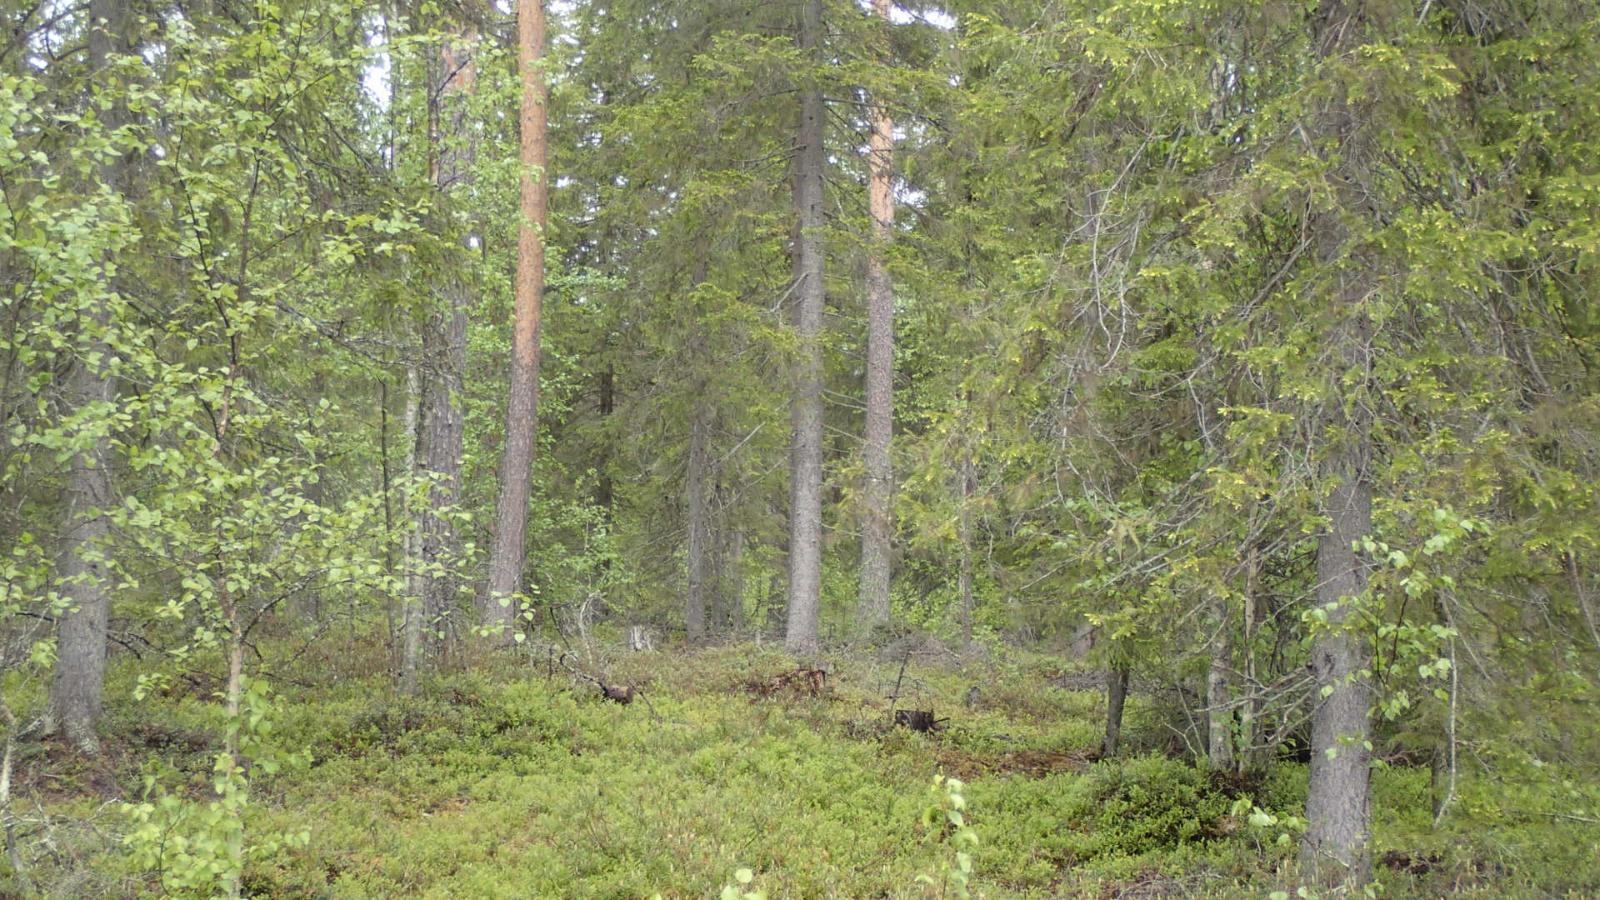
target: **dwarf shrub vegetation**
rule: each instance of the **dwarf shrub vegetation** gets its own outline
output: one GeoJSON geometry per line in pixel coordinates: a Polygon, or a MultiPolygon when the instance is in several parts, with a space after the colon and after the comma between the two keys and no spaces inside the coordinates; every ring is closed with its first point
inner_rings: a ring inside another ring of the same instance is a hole
{"type": "MultiPolygon", "coordinates": [[[[52,832],[61,854],[29,858],[46,896],[133,895],[212,896],[237,864],[245,895],[285,897],[716,896],[730,888],[739,896],[1046,897],[1160,888],[1257,895],[1298,889],[1292,842],[1278,840],[1304,807],[1305,767],[1282,762],[1258,780],[1217,781],[1190,762],[1158,752],[1162,736],[1135,693],[1125,756],[1094,762],[1100,700],[1095,693],[1043,686],[1037,669],[1008,659],[967,666],[911,663],[901,706],[931,707],[952,722],[930,735],[881,728],[897,662],[840,662],[823,699],[754,700],[740,685],[793,668],[786,656],[749,648],[595,659],[617,680],[637,684],[649,700],[626,706],[601,701],[592,686],[523,659],[430,678],[413,698],[394,693],[383,676],[339,678],[261,699],[270,730],[256,735],[255,756],[285,762],[248,771],[248,802],[231,804],[204,728],[215,726],[216,708],[189,696],[152,694],[138,719],[115,717],[102,769],[43,753],[25,761],[31,776],[57,785],[40,795],[58,822],[82,815],[97,828],[52,832]],[[1057,772],[1006,767],[1029,753],[1064,759],[1057,772]],[[127,801],[120,816],[94,813],[108,795],[127,801]],[[991,697],[968,710],[961,699],[975,682],[991,697]]],[[[1375,801],[1377,855],[1404,854],[1377,873],[1388,896],[1431,896],[1447,887],[1501,897],[1505,888],[1575,897],[1600,887],[1592,861],[1594,830],[1571,818],[1597,803],[1593,790],[1572,781],[1558,792],[1463,778],[1457,813],[1433,830],[1429,768],[1395,765],[1378,771],[1375,801]]],[[[132,671],[117,671],[112,682],[131,694],[132,671]]],[[[0,870],[0,891],[12,890],[9,870],[0,870]]]]}

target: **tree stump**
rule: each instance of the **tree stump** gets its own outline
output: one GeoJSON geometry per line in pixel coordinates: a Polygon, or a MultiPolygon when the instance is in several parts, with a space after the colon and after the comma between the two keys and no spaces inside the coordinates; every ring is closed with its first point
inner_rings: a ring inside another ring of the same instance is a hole
{"type": "Polygon", "coordinates": [[[921,710],[901,709],[894,712],[894,725],[915,731],[929,733],[937,729],[938,723],[932,710],[921,710]]]}

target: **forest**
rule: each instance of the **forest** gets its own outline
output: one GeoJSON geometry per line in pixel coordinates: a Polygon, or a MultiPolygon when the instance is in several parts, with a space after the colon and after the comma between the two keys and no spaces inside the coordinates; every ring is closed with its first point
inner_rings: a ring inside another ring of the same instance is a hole
{"type": "Polygon", "coordinates": [[[1600,897],[1600,7],[1591,0],[0,0],[0,833],[0,897],[987,897],[1600,897]]]}

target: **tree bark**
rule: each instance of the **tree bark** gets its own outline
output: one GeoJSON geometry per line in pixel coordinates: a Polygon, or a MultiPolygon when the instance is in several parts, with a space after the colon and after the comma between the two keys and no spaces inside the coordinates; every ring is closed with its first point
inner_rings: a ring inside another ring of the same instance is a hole
{"type": "Polygon", "coordinates": [[[744,558],[745,536],[742,529],[734,528],[727,532],[728,549],[727,554],[728,560],[726,576],[727,580],[725,601],[727,628],[735,634],[743,630],[745,623],[744,597],[745,591],[745,577],[744,558]]]}
{"type": "Polygon", "coordinates": [[[546,86],[541,67],[545,41],[545,17],[542,0],[520,0],[518,8],[519,67],[522,87],[520,119],[522,165],[518,248],[510,387],[500,493],[486,595],[481,613],[484,625],[500,627],[499,641],[510,644],[514,637],[523,568],[538,397],[539,351],[545,251],[544,242],[547,208],[546,143],[546,86]]]}
{"type": "MultiPolygon", "coordinates": [[[[406,694],[415,694],[423,654],[425,625],[425,585],[420,573],[420,527],[408,527],[403,540],[403,569],[406,588],[403,621],[403,643],[401,687],[406,694]]],[[[416,366],[407,365],[404,426],[409,441],[403,465],[408,501],[405,508],[410,509],[409,488],[418,474],[417,433],[420,415],[419,379],[416,366]]]]}
{"type": "Polygon", "coordinates": [[[1329,529],[1319,537],[1317,553],[1317,605],[1330,611],[1327,624],[1312,640],[1311,666],[1322,695],[1313,715],[1306,832],[1302,859],[1313,879],[1323,884],[1361,884],[1370,877],[1369,839],[1370,727],[1370,654],[1364,636],[1352,630],[1351,599],[1363,595],[1367,585],[1366,563],[1351,545],[1371,531],[1371,487],[1365,476],[1365,461],[1351,448],[1342,449],[1324,465],[1328,476],[1338,480],[1328,503],[1329,529]]]}
{"type": "MultiPolygon", "coordinates": [[[[387,378],[378,381],[379,391],[380,439],[380,475],[379,488],[382,499],[384,530],[384,548],[385,570],[391,579],[396,577],[396,564],[394,556],[394,542],[395,530],[393,474],[390,458],[390,415],[391,401],[387,378]]],[[[388,669],[391,676],[404,682],[400,621],[395,596],[390,592],[384,599],[388,669]]]]}
{"type": "MultiPolygon", "coordinates": [[[[102,712],[110,598],[105,586],[109,577],[103,555],[110,525],[103,512],[111,504],[110,456],[106,442],[98,439],[93,447],[73,456],[66,491],[64,542],[57,566],[60,592],[68,607],[58,622],[57,658],[45,726],[46,734],[59,730],[74,746],[87,755],[99,755],[96,727],[102,712]]],[[[91,341],[90,357],[103,360],[97,365],[76,359],[66,389],[75,409],[108,402],[115,387],[104,369],[111,349],[98,339],[91,341]]],[[[105,327],[105,306],[98,303],[87,319],[88,329],[95,330],[105,327]]]]}
{"type": "Polygon", "coordinates": [[[693,644],[704,642],[707,630],[707,585],[709,522],[706,480],[709,463],[706,445],[709,422],[703,401],[697,397],[691,416],[690,435],[687,464],[688,545],[687,550],[687,589],[685,607],[685,622],[688,643],[693,644]]]}
{"type": "Polygon", "coordinates": [[[1257,607],[1260,588],[1260,549],[1252,543],[1247,553],[1243,607],[1242,638],[1243,676],[1247,696],[1239,711],[1239,733],[1237,767],[1240,771],[1255,771],[1260,767],[1264,757],[1262,748],[1257,747],[1260,715],[1262,708],[1261,690],[1257,680],[1254,647],[1258,616],[1257,607]]]}
{"type": "Polygon", "coordinates": [[[452,614],[460,588],[456,571],[461,555],[460,541],[450,513],[458,504],[465,417],[459,407],[465,363],[465,337],[467,318],[459,284],[449,289],[449,310],[431,317],[424,326],[422,352],[429,365],[419,402],[419,468],[422,475],[433,480],[421,514],[418,544],[422,593],[421,616],[425,649],[431,654],[439,653],[452,629],[452,614]]]}
{"type": "MultiPolygon", "coordinates": [[[[1311,223],[1317,264],[1334,278],[1334,297],[1339,323],[1330,337],[1335,364],[1322,432],[1325,447],[1318,475],[1333,487],[1321,510],[1329,522],[1317,542],[1317,607],[1327,611],[1327,623],[1312,636],[1310,665],[1320,691],[1312,720],[1312,741],[1306,817],[1308,825],[1302,848],[1302,863],[1312,881],[1326,885],[1363,885],[1370,877],[1369,832],[1371,653],[1352,616],[1353,605],[1368,589],[1368,563],[1354,547],[1372,528],[1371,419],[1363,389],[1371,370],[1371,327],[1363,308],[1369,277],[1366,263],[1348,260],[1350,237],[1340,209],[1315,215],[1311,223]],[[1351,373],[1361,376],[1353,386],[1348,382],[1351,373]]],[[[1356,121],[1348,99],[1338,88],[1319,115],[1316,133],[1332,141],[1340,162],[1330,174],[1342,213],[1355,214],[1364,203],[1356,181],[1360,176],[1360,148],[1354,144],[1356,121]]],[[[1322,0],[1313,32],[1319,58],[1334,59],[1360,43],[1364,11],[1341,0],[1322,0]]]]}
{"type": "Polygon", "coordinates": [[[1213,595],[1211,621],[1212,633],[1209,643],[1209,666],[1206,679],[1207,745],[1208,766],[1215,771],[1232,771],[1235,766],[1234,741],[1234,719],[1231,691],[1232,643],[1230,639],[1231,622],[1228,615],[1228,604],[1222,591],[1218,590],[1213,595]]]}
{"type": "MultiPolygon", "coordinates": [[[[894,485],[891,452],[893,397],[894,332],[893,284],[885,259],[891,242],[894,211],[892,192],[893,154],[893,121],[881,100],[873,106],[873,127],[869,140],[869,213],[872,219],[867,265],[867,331],[864,448],[865,483],[863,492],[862,553],[860,584],[860,618],[866,626],[886,624],[891,617],[890,594],[892,567],[892,506],[894,485]]],[[[890,0],[874,0],[874,10],[888,28],[890,0]]]]}
{"type": "MultiPolygon", "coordinates": [[[[453,615],[461,585],[457,572],[462,554],[461,542],[451,515],[458,503],[464,438],[464,414],[462,407],[466,361],[466,334],[471,294],[469,282],[451,265],[440,288],[446,308],[428,317],[422,328],[422,381],[419,403],[418,469],[434,482],[418,521],[425,648],[434,655],[442,651],[454,630],[453,615]]],[[[428,79],[428,97],[431,176],[435,189],[443,198],[471,178],[474,149],[471,141],[448,143],[445,136],[466,134],[466,98],[474,88],[475,72],[469,37],[446,42],[434,63],[435,75],[428,79]]],[[[462,242],[470,247],[473,238],[467,234],[462,242]]]]}
{"type": "MultiPolygon", "coordinates": [[[[820,609],[822,454],[822,358],[821,335],[825,301],[823,249],[824,102],[813,72],[808,72],[801,90],[793,189],[796,212],[796,231],[794,239],[794,274],[797,298],[796,323],[801,353],[792,400],[789,578],[786,648],[794,653],[812,653],[818,649],[818,621],[820,609]]],[[[798,40],[807,63],[817,63],[822,29],[822,0],[802,0],[798,40]]]]}
{"type": "MultiPolygon", "coordinates": [[[[109,523],[103,511],[112,503],[111,458],[108,439],[101,437],[71,459],[66,487],[62,540],[56,570],[60,594],[67,605],[57,628],[57,658],[44,725],[45,733],[61,732],[83,754],[98,755],[100,747],[96,730],[102,711],[110,600],[105,557],[109,523]]],[[[110,368],[113,350],[103,337],[111,318],[104,292],[80,313],[80,340],[87,344],[72,362],[65,386],[65,402],[76,412],[109,403],[116,390],[110,368]]],[[[95,0],[90,5],[89,55],[91,68],[98,76],[129,32],[127,22],[128,4],[117,0],[95,0]]],[[[118,155],[100,166],[100,178],[114,190],[125,191],[128,160],[118,155]]],[[[118,100],[102,114],[106,129],[115,129],[128,119],[125,104],[118,100]]],[[[115,291],[114,260],[106,259],[107,291],[115,291]]]]}
{"type": "Polygon", "coordinates": [[[1120,744],[1120,735],[1130,676],[1128,668],[1117,668],[1107,672],[1107,710],[1102,752],[1102,757],[1110,757],[1116,754],[1120,744]]]}

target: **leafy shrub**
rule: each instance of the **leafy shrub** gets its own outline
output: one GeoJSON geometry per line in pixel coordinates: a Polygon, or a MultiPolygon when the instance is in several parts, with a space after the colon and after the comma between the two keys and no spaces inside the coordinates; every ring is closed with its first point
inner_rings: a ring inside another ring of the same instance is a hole
{"type": "Polygon", "coordinates": [[[1171,848],[1181,843],[1206,837],[1208,828],[1230,813],[1231,801],[1214,790],[1202,772],[1187,763],[1156,756],[1132,758],[1120,764],[1101,764],[1090,772],[1088,791],[1095,805],[1093,816],[1099,853],[1134,853],[1171,848]]]}

